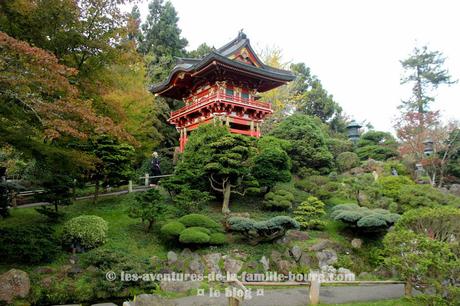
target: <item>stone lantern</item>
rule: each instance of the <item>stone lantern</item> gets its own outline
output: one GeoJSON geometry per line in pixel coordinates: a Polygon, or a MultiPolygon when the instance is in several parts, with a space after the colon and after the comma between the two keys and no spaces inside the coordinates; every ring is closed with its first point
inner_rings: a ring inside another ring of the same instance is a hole
{"type": "Polygon", "coordinates": [[[423,142],[424,146],[424,152],[425,156],[429,156],[433,155],[434,151],[434,143],[431,139],[427,139],[427,140],[423,142]]]}

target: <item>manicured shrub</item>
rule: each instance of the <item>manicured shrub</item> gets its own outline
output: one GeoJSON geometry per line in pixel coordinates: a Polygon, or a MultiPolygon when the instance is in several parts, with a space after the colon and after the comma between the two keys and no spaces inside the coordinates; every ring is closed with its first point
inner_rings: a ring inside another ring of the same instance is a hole
{"type": "Polygon", "coordinates": [[[191,227],[196,226],[208,228],[214,230],[222,230],[222,226],[221,225],[210,218],[208,216],[199,214],[190,214],[182,217],[177,220],[187,227],[191,227]]]}
{"type": "Polygon", "coordinates": [[[209,244],[215,245],[219,245],[226,244],[227,242],[227,240],[225,234],[221,233],[214,233],[210,235],[209,244]]]}
{"type": "Polygon", "coordinates": [[[186,228],[185,225],[180,222],[176,221],[172,221],[167,223],[161,227],[160,231],[166,238],[171,239],[179,237],[180,233],[186,228]]]}
{"type": "Polygon", "coordinates": [[[336,161],[337,166],[341,172],[344,172],[349,170],[360,165],[360,160],[357,154],[353,152],[345,152],[341,153],[337,156],[336,161]]]}
{"type": "Polygon", "coordinates": [[[286,216],[278,216],[265,221],[256,221],[252,219],[240,217],[232,217],[228,219],[229,230],[241,234],[247,239],[250,244],[254,245],[264,241],[271,241],[284,235],[288,229],[298,229],[299,225],[298,222],[291,218],[286,216]]]}
{"type": "Polygon", "coordinates": [[[401,216],[384,209],[370,209],[366,207],[362,207],[355,204],[341,204],[332,208],[331,212],[331,216],[334,220],[342,222],[348,226],[354,228],[367,232],[377,232],[386,230],[396,222],[401,216]]]}
{"type": "Polygon", "coordinates": [[[211,230],[207,228],[198,226],[194,226],[196,227],[190,227],[187,229],[194,229],[202,232],[209,235],[211,234],[211,230]]]}
{"type": "Polygon", "coordinates": [[[320,229],[324,228],[325,223],[321,219],[325,214],[324,208],[325,204],[316,197],[311,196],[307,198],[307,200],[303,202],[298,206],[294,212],[295,217],[294,218],[299,224],[302,229],[320,229]]]}
{"type": "Polygon", "coordinates": [[[73,218],[65,223],[63,231],[63,241],[69,244],[74,242],[78,243],[83,247],[87,249],[91,249],[99,246],[105,243],[107,238],[108,224],[105,220],[100,217],[92,215],[83,215],[73,218]]]}
{"type": "Polygon", "coordinates": [[[146,192],[137,195],[135,202],[131,206],[128,213],[129,217],[142,220],[143,223],[146,222],[145,231],[149,232],[155,222],[164,218],[170,213],[171,207],[164,202],[164,199],[157,189],[151,189],[146,192]]]}
{"type": "Polygon", "coordinates": [[[408,185],[402,186],[399,196],[397,201],[399,205],[399,212],[404,212],[408,210],[417,208],[426,207],[432,207],[441,205],[445,205],[458,206],[460,203],[460,199],[452,195],[443,193],[429,185],[422,185],[416,184],[414,185],[408,185]]]}
{"type": "Polygon", "coordinates": [[[379,178],[378,181],[379,186],[381,187],[381,191],[382,195],[395,199],[397,199],[400,193],[403,186],[409,185],[413,185],[414,183],[409,177],[403,176],[385,176],[379,178]]]}
{"type": "Polygon", "coordinates": [[[20,226],[2,226],[0,229],[0,261],[7,263],[23,263],[27,264],[31,263],[48,262],[52,261],[58,252],[59,248],[59,243],[54,237],[54,231],[52,227],[43,225],[34,225],[26,226],[22,225],[20,226]]]}
{"type": "Polygon", "coordinates": [[[181,232],[179,239],[180,242],[186,244],[204,244],[208,243],[210,239],[209,235],[196,228],[191,227],[193,228],[188,228],[181,232]]]}
{"type": "Polygon", "coordinates": [[[192,189],[187,185],[183,185],[179,192],[172,198],[175,204],[183,214],[197,213],[197,212],[201,211],[205,204],[214,198],[208,192],[204,192],[197,190],[192,189]]]}
{"type": "Polygon", "coordinates": [[[295,186],[300,189],[324,201],[332,197],[333,193],[338,192],[340,185],[336,182],[332,182],[329,177],[323,176],[313,175],[301,180],[295,182],[295,186]]]}
{"type": "Polygon", "coordinates": [[[264,208],[272,210],[287,210],[291,208],[292,208],[292,203],[294,200],[294,195],[288,191],[286,190],[281,189],[277,189],[272,192],[268,192],[264,197],[264,203],[263,201],[264,208]]]}

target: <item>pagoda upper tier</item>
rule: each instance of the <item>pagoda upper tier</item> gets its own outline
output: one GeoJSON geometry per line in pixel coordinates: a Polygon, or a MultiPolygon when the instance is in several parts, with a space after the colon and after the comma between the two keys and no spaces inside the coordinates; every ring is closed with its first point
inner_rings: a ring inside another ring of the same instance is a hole
{"type": "Polygon", "coordinates": [[[186,105],[180,109],[172,112],[169,122],[175,125],[180,133],[180,151],[184,149],[188,133],[201,124],[212,121],[225,122],[229,127],[231,132],[258,137],[260,136],[260,124],[266,116],[272,113],[271,104],[259,101],[257,93],[267,91],[292,81],[295,77],[290,71],[283,70],[265,65],[254,52],[246,35],[241,31],[236,38],[217,50],[211,52],[201,59],[179,58],[176,65],[164,82],[152,86],[151,91],[157,95],[184,101],[186,105]]]}

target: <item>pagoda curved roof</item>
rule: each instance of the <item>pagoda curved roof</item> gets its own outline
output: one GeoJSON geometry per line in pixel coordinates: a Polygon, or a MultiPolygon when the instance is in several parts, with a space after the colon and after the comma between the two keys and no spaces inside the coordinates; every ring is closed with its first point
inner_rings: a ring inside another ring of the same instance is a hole
{"type": "Polygon", "coordinates": [[[175,66],[170,73],[167,79],[160,83],[152,85],[150,89],[153,93],[163,96],[175,98],[181,98],[188,92],[185,90],[180,90],[175,87],[180,87],[179,83],[177,79],[184,79],[184,75],[187,75],[188,83],[183,82],[183,87],[195,82],[193,78],[202,79],[204,74],[211,69],[216,69],[215,66],[219,66],[223,69],[227,69],[235,73],[252,78],[258,81],[258,91],[263,92],[274,88],[293,80],[295,77],[292,72],[268,66],[263,63],[257,56],[250,44],[249,40],[243,32],[240,32],[237,37],[225,45],[199,59],[191,58],[178,58],[175,66]],[[241,54],[246,55],[245,59],[242,58],[241,54]]]}

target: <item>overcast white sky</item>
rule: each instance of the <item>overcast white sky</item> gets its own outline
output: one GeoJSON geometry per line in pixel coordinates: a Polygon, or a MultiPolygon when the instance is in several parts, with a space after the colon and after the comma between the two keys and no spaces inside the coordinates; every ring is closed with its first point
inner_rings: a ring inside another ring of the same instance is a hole
{"type": "MultiPolygon", "coordinates": [[[[359,121],[367,120],[380,130],[392,130],[392,122],[398,111],[397,105],[410,94],[410,89],[399,84],[402,71],[399,61],[407,56],[415,45],[427,44],[432,49],[442,51],[447,58],[446,65],[455,79],[460,79],[460,1],[384,0],[385,1],[331,0],[312,1],[290,0],[277,1],[271,0],[171,0],[180,17],[179,24],[183,35],[189,42],[188,50],[194,49],[203,42],[219,47],[235,37],[240,29],[244,29],[255,49],[259,51],[268,46],[276,46],[282,49],[284,60],[294,62],[305,62],[321,80],[324,86],[344,109],[347,114],[359,121]]],[[[437,99],[431,108],[442,110],[445,119],[460,119],[460,83],[450,87],[444,86],[439,89],[437,99]]],[[[148,14],[148,1],[144,0],[138,4],[143,18],[148,14]]]]}

